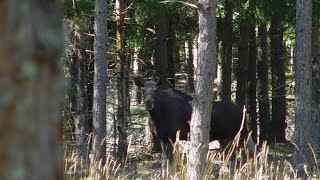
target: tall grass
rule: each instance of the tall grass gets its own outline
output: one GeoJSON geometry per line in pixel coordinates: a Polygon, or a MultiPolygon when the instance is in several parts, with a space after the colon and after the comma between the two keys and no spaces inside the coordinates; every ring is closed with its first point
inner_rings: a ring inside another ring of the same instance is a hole
{"type": "MultiPolygon", "coordinates": [[[[299,179],[297,176],[297,172],[289,162],[287,159],[281,159],[279,160],[269,155],[269,147],[264,143],[259,151],[249,155],[247,147],[240,148],[232,147],[225,151],[212,150],[208,152],[207,159],[205,163],[205,168],[204,179],[209,180],[213,179],[224,180],[234,179],[235,180],[245,180],[249,179],[262,180],[284,180],[299,179]],[[235,153],[233,155],[230,149],[234,149],[235,153]]],[[[160,165],[154,168],[158,170],[154,170],[152,175],[140,177],[139,172],[138,172],[133,176],[128,174],[125,168],[130,169],[130,166],[137,166],[138,162],[130,163],[130,153],[122,166],[113,156],[107,156],[107,162],[104,166],[100,162],[96,162],[94,157],[89,156],[89,165],[82,167],[80,171],[75,167],[78,167],[76,153],[67,148],[65,151],[65,179],[71,180],[76,179],[160,179],[160,165]],[[90,168],[95,168],[99,175],[95,176],[90,174],[90,168]]],[[[187,179],[187,160],[188,150],[183,149],[179,144],[181,142],[177,141],[174,145],[173,155],[174,159],[173,174],[172,179],[178,179],[182,180],[187,179]]],[[[306,179],[320,179],[320,174],[319,167],[316,166],[312,167],[306,167],[305,170],[307,175],[306,179]]],[[[151,169],[145,167],[146,171],[151,171],[151,169]]],[[[139,161],[145,161],[142,157],[139,161]]],[[[238,144],[234,142],[231,146],[238,144]]]]}

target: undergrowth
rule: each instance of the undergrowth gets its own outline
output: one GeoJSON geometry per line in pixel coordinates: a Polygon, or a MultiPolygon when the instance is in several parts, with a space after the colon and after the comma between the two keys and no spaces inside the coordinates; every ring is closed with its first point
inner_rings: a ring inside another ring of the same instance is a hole
{"type": "MultiPolygon", "coordinates": [[[[205,170],[204,179],[212,179],[227,180],[232,179],[236,180],[257,179],[275,180],[292,179],[298,179],[297,172],[290,163],[290,154],[291,152],[284,148],[275,150],[273,145],[272,150],[265,144],[260,148],[260,152],[253,155],[249,156],[246,149],[238,149],[233,159],[231,154],[225,153],[218,150],[212,150],[208,152],[207,159],[205,163],[205,170]]],[[[65,179],[71,180],[76,179],[131,179],[160,179],[161,175],[160,155],[149,154],[142,150],[138,155],[129,154],[125,168],[114,158],[110,156],[107,157],[107,163],[103,166],[98,162],[94,162],[94,158],[90,156],[89,166],[82,167],[80,171],[75,169],[76,165],[76,155],[74,152],[70,153],[66,153],[65,164],[65,179]],[[96,175],[92,175],[92,168],[95,168],[96,175]]],[[[185,152],[178,144],[174,144],[174,168],[172,179],[186,179],[187,165],[187,154],[180,152],[185,152]]],[[[320,172],[318,167],[305,167],[305,174],[308,176],[302,179],[320,179],[320,172]]]]}

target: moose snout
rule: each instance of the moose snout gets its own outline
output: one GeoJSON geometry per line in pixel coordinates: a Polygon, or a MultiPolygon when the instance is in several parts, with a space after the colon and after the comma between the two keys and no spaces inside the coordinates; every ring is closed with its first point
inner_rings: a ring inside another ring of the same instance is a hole
{"type": "Polygon", "coordinates": [[[144,106],[147,111],[149,111],[153,109],[154,107],[154,103],[152,101],[148,100],[149,101],[144,101],[144,106]]]}

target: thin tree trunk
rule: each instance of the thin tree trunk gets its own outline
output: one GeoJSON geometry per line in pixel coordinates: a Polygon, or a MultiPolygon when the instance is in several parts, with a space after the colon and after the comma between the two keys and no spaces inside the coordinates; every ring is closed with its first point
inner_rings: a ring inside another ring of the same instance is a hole
{"type": "MultiPolygon", "coordinates": [[[[88,133],[91,137],[92,136],[93,124],[93,101],[94,87],[93,89],[94,81],[94,53],[88,53],[87,72],[86,78],[87,80],[87,95],[88,113],[88,119],[87,117],[88,125],[88,133]]],[[[88,44],[88,49],[93,50],[94,43],[89,43],[88,44]]],[[[88,40],[90,42],[94,42],[94,37],[90,36],[89,35],[88,40]]],[[[94,34],[94,27],[93,28],[91,25],[89,34],[94,34]]],[[[94,24],[94,18],[90,18],[90,24],[94,24]]],[[[89,141],[90,144],[88,144],[91,151],[92,145],[92,141],[89,141]]]]}
{"type": "Polygon", "coordinates": [[[259,112],[260,132],[260,136],[261,140],[266,140],[268,139],[268,135],[270,118],[270,110],[269,93],[269,89],[268,76],[269,72],[268,67],[268,54],[267,33],[267,28],[266,23],[263,23],[263,24],[259,26],[259,55],[257,68],[258,72],[259,90],[258,96],[259,106],[259,112]]]}
{"type": "Polygon", "coordinates": [[[84,36],[85,36],[83,27],[80,27],[79,24],[76,24],[75,28],[75,40],[76,60],[77,63],[76,68],[78,68],[77,73],[77,80],[76,89],[77,99],[77,109],[76,114],[74,119],[75,129],[76,152],[77,162],[76,171],[81,170],[83,167],[88,165],[88,156],[87,145],[86,143],[88,130],[87,117],[87,111],[88,113],[87,104],[86,82],[87,84],[86,76],[87,60],[84,44],[84,36]]]}
{"type": "MultiPolygon", "coordinates": [[[[93,124],[93,97],[94,89],[93,91],[94,77],[94,55],[92,54],[91,53],[88,59],[89,60],[87,66],[87,91],[88,109],[88,133],[91,134],[92,134],[93,124]]],[[[89,145],[90,148],[93,146],[89,145]]]]}
{"type": "Polygon", "coordinates": [[[194,70],[193,59],[194,61],[193,56],[193,39],[189,39],[188,42],[188,51],[187,68],[187,91],[191,93],[195,92],[194,91],[194,70]]]}
{"type": "Polygon", "coordinates": [[[62,97],[62,77],[61,64],[59,60],[61,54],[64,48],[64,41],[61,17],[58,11],[58,2],[53,0],[48,2],[37,0],[27,0],[23,1],[11,0],[5,0],[0,2],[0,21],[1,25],[0,32],[0,89],[1,93],[0,110],[0,148],[0,154],[1,158],[0,167],[0,179],[44,179],[48,180],[59,179],[63,179],[63,169],[61,145],[61,118],[59,114],[62,97]]]}
{"type": "Polygon", "coordinates": [[[222,44],[223,48],[222,57],[222,76],[221,91],[220,95],[222,100],[226,100],[230,101],[231,99],[231,88],[232,80],[231,82],[232,64],[232,44],[233,34],[232,30],[233,18],[233,11],[232,2],[229,0],[225,0],[225,14],[224,23],[223,40],[222,44]]]}
{"type": "Polygon", "coordinates": [[[193,180],[197,180],[204,179],[206,159],[208,150],[209,134],[209,127],[211,116],[211,109],[213,97],[213,86],[214,74],[213,69],[216,58],[216,54],[215,50],[216,44],[216,34],[215,27],[216,23],[215,16],[216,2],[207,0],[199,0],[198,3],[199,31],[199,36],[198,40],[199,44],[198,57],[196,72],[195,97],[193,104],[193,110],[190,128],[190,149],[188,159],[187,171],[188,179],[193,180]]]}
{"type": "Polygon", "coordinates": [[[257,98],[256,88],[257,74],[257,67],[256,69],[257,62],[256,64],[257,58],[257,48],[256,37],[255,24],[250,24],[249,29],[249,40],[250,38],[249,45],[249,53],[248,74],[248,92],[247,90],[248,96],[248,121],[250,124],[251,129],[252,133],[252,137],[255,142],[257,142],[257,108],[256,110],[257,104],[256,100],[257,98]]]}
{"type": "MultiPolygon", "coordinates": [[[[135,47],[133,54],[134,52],[134,57],[132,61],[132,65],[133,73],[136,74],[142,74],[141,71],[142,69],[141,60],[137,51],[139,50],[136,48],[135,47]]],[[[140,86],[134,86],[134,90],[136,91],[135,97],[136,105],[140,105],[142,102],[142,90],[140,86]]]]}
{"type": "MultiPolygon", "coordinates": [[[[155,26],[155,32],[156,38],[154,42],[154,60],[156,71],[156,76],[158,79],[158,83],[161,84],[159,88],[162,89],[166,89],[172,87],[169,80],[168,81],[169,75],[169,52],[168,48],[169,38],[168,38],[170,33],[169,30],[169,26],[168,13],[166,8],[161,5],[159,5],[158,9],[155,10],[155,13],[153,21],[155,26]]],[[[156,138],[154,133],[150,131],[150,127],[146,127],[146,137],[145,139],[150,148],[149,151],[161,152],[161,150],[160,141],[156,138]],[[148,141],[153,140],[153,143],[148,141]]],[[[151,123],[145,123],[148,125],[151,123]]]]}
{"type": "Polygon", "coordinates": [[[269,131],[270,140],[277,142],[282,142],[286,141],[285,137],[286,121],[285,123],[286,117],[286,102],[285,79],[285,59],[283,56],[283,31],[281,25],[281,16],[276,12],[271,19],[270,35],[271,43],[271,62],[272,84],[272,118],[270,126],[270,133],[269,131]]]}
{"type": "Polygon", "coordinates": [[[247,89],[248,71],[249,51],[249,26],[247,18],[240,21],[240,38],[238,46],[238,55],[237,72],[236,77],[237,75],[237,83],[236,98],[236,102],[242,109],[244,105],[245,105],[247,97],[246,96],[247,89]]]}
{"type": "Polygon", "coordinates": [[[155,134],[155,133],[151,130],[155,128],[151,128],[152,124],[151,125],[151,120],[149,117],[146,122],[145,131],[145,144],[147,148],[148,152],[152,153],[153,152],[157,152],[157,153],[161,152],[161,145],[159,140],[155,134]]]}
{"type": "Polygon", "coordinates": [[[169,50],[168,49],[169,26],[168,13],[164,6],[163,8],[162,6],[155,10],[156,12],[154,19],[156,35],[155,44],[154,60],[155,60],[156,75],[159,80],[159,84],[161,84],[161,89],[166,89],[170,87],[172,87],[171,86],[168,80],[169,74],[168,69],[169,71],[169,63],[168,54],[169,50]]]}
{"type": "Polygon", "coordinates": [[[91,167],[91,172],[90,176],[98,179],[102,179],[101,174],[96,168],[100,168],[98,164],[104,165],[106,160],[106,139],[105,141],[106,133],[106,80],[107,58],[106,54],[107,48],[107,1],[103,0],[96,0],[95,5],[95,25],[94,30],[95,34],[94,43],[94,55],[95,59],[94,68],[94,81],[93,108],[93,142],[92,149],[93,157],[95,165],[91,167]]]}
{"type": "Polygon", "coordinates": [[[310,130],[312,127],[312,64],[311,47],[312,11],[312,0],[297,0],[296,3],[297,10],[296,13],[296,28],[295,51],[295,62],[294,66],[295,74],[295,135],[294,139],[296,146],[297,144],[298,149],[295,149],[293,157],[294,164],[298,170],[298,175],[303,173],[304,169],[303,164],[306,163],[310,168],[314,161],[312,153],[310,146],[312,142],[311,132],[310,130]]]}
{"type": "Polygon", "coordinates": [[[175,25],[174,19],[172,13],[168,16],[172,18],[169,21],[169,34],[167,46],[168,52],[168,81],[170,85],[169,87],[174,88],[175,86],[175,64],[180,62],[179,59],[180,56],[179,51],[179,47],[176,47],[175,44],[176,39],[175,34],[175,25]]]}
{"type": "Polygon", "coordinates": [[[318,161],[319,163],[320,157],[320,123],[319,119],[320,115],[320,25],[315,25],[312,31],[312,57],[313,61],[312,66],[313,85],[312,90],[312,97],[314,100],[312,106],[312,129],[311,133],[312,141],[312,146],[318,161]]]}
{"type": "MultiPolygon", "coordinates": [[[[75,139],[74,135],[75,129],[75,119],[77,108],[77,94],[74,92],[77,92],[77,76],[78,72],[77,63],[77,55],[76,50],[75,37],[74,35],[70,35],[71,38],[72,36],[72,40],[74,44],[73,45],[70,49],[70,57],[67,57],[67,65],[70,85],[68,90],[69,110],[68,114],[71,121],[70,122],[70,129],[72,130],[70,133],[70,140],[74,141],[75,139]]],[[[75,22],[72,22],[70,26],[70,28],[73,28],[73,32],[75,35],[75,22]]]]}
{"type": "Polygon", "coordinates": [[[119,158],[120,162],[124,161],[127,155],[127,132],[126,128],[127,120],[127,110],[126,110],[128,106],[127,101],[127,95],[128,85],[127,78],[128,76],[127,71],[129,64],[125,61],[127,61],[124,50],[125,49],[124,38],[124,7],[123,0],[116,0],[115,10],[116,14],[117,30],[117,50],[116,48],[117,55],[116,59],[117,73],[117,91],[118,96],[117,119],[117,131],[119,136],[117,154],[118,159],[119,158]]]}

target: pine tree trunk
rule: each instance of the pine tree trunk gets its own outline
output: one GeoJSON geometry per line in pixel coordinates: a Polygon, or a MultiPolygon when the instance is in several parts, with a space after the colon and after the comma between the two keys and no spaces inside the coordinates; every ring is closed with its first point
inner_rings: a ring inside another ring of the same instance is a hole
{"type": "Polygon", "coordinates": [[[319,163],[320,157],[320,123],[319,119],[320,115],[320,25],[315,25],[312,31],[312,57],[313,61],[312,66],[313,85],[312,90],[312,97],[314,100],[312,106],[312,130],[311,134],[312,140],[312,146],[318,161],[319,163]]]}
{"type": "Polygon", "coordinates": [[[128,106],[127,101],[127,92],[128,88],[127,76],[128,78],[127,70],[129,65],[126,58],[124,50],[125,49],[124,38],[124,13],[123,15],[124,7],[123,0],[116,0],[115,10],[116,14],[117,30],[117,50],[116,48],[117,55],[116,59],[117,73],[117,93],[118,97],[117,118],[117,131],[119,136],[117,152],[117,157],[119,158],[120,162],[124,161],[127,155],[127,132],[126,128],[127,120],[127,110],[126,110],[128,106]]]}
{"type": "Polygon", "coordinates": [[[232,30],[233,20],[233,11],[232,2],[229,0],[225,0],[225,14],[224,23],[223,40],[222,44],[223,48],[222,61],[222,76],[221,91],[221,95],[220,95],[222,100],[226,100],[231,101],[231,86],[232,82],[231,78],[232,68],[232,56],[233,58],[232,52],[233,34],[232,30]]]}
{"type": "Polygon", "coordinates": [[[75,119],[77,108],[77,94],[74,92],[77,92],[77,77],[78,73],[77,62],[77,57],[75,39],[75,35],[74,37],[75,32],[75,22],[71,22],[70,28],[73,28],[73,34],[69,36],[72,37],[71,43],[73,40],[73,47],[70,48],[70,57],[67,57],[67,65],[69,81],[70,85],[68,91],[68,100],[69,102],[68,107],[69,107],[68,112],[70,123],[69,121],[71,131],[68,133],[70,133],[69,137],[71,141],[75,141],[75,134],[74,136],[75,128],[75,119]]]}
{"type": "Polygon", "coordinates": [[[297,7],[296,16],[296,23],[295,56],[295,62],[294,66],[295,74],[295,135],[294,139],[296,146],[297,144],[298,149],[295,149],[293,157],[294,164],[298,170],[298,175],[302,175],[304,173],[304,169],[303,164],[306,163],[310,167],[314,161],[312,153],[309,146],[312,142],[311,131],[309,131],[312,127],[312,64],[311,47],[312,11],[312,0],[297,0],[296,3],[297,7]]]}
{"type": "Polygon", "coordinates": [[[258,72],[259,90],[258,96],[259,106],[259,110],[260,132],[260,137],[262,141],[268,139],[268,135],[270,119],[270,110],[269,93],[269,89],[268,76],[269,72],[268,67],[268,53],[267,32],[267,28],[266,23],[263,23],[263,24],[259,26],[259,55],[257,68],[258,72]]]}
{"type": "Polygon", "coordinates": [[[151,128],[152,124],[151,123],[151,119],[148,118],[147,122],[146,120],[145,133],[145,144],[147,148],[148,152],[153,153],[153,152],[160,153],[161,151],[161,145],[159,140],[156,136],[154,132],[151,130],[155,128],[151,128]]]}
{"type": "Polygon", "coordinates": [[[168,81],[170,89],[175,87],[175,63],[179,63],[179,48],[175,46],[176,37],[175,36],[175,23],[173,19],[174,19],[172,13],[168,16],[172,18],[169,21],[169,34],[167,47],[168,51],[168,81]]]}
{"type": "Polygon", "coordinates": [[[247,18],[240,21],[240,37],[238,47],[238,55],[237,72],[236,77],[237,75],[237,81],[236,98],[236,102],[242,109],[244,105],[245,105],[247,97],[246,98],[248,75],[248,71],[249,51],[249,26],[247,18]]]}
{"type": "MultiPolygon", "coordinates": [[[[168,82],[169,74],[169,53],[168,46],[169,40],[168,38],[170,33],[169,30],[169,26],[168,13],[166,9],[162,6],[160,5],[156,11],[153,19],[155,27],[155,32],[156,38],[154,42],[154,56],[156,72],[156,76],[158,79],[158,83],[161,84],[159,88],[162,89],[167,89],[171,87],[172,87],[169,80],[168,82]]],[[[161,152],[161,149],[160,142],[155,136],[155,134],[150,131],[150,127],[146,127],[146,135],[145,142],[149,145],[151,145],[147,147],[150,147],[149,151],[161,152]],[[148,141],[153,140],[153,143],[148,141]]],[[[149,125],[149,123],[145,124],[149,125]]]]}
{"type": "Polygon", "coordinates": [[[187,74],[187,91],[191,93],[195,92],[194,91],[194,70],[193,59],[194,61],[193,56],[193,39],[189,39],[188,42],[188,55],[186,68],[187,74]]]}
{"type": "Polygon", "coordinates": [[[59,179],[63,179],[63,165],[62,160],[63,154],[61,148],[61,118],[59,114],[62,97],[62,71],[60,57],[64,48],[64,41],[61,17],[58,11],[58,2],[53,0],[45,3],[39,0],[27,0],[23,1],[11,0],[5,0],[0,2],[0,21],[1,25],[0,32],[0,90],[1,94],[0,109],[0,148],[0,154],[1,158],[0,167],[0,179],[44,179],[48,180],[59,179]]]}
{"type": "Polygon", "coordinates": [[[190,149],[188,159],[187,171],[188,179],[193,180],[197,180],[204,179],[206,159],[208,150],[209,134],[209,128],[211,116],[211,107],[213,99],[213,86],[214,74],[213,69],[216,59],[216,54],[215,50],[216,44],[216,33],[215,29],[216,25],[215,15],[216,2],[207,0],[199,0],[198,3],[199,31],[199,36],[198,40],[199,44],[198,49],[198,58],[196,71],[195,98],[193,105],[193,110],[190,127],[190,149]]]}
{"type": "Polygon", "coordinates": [[[84,40],[85,36],[83,26],[76,24],[75,29],[75,39],[76,61],[77,75],[76,91],[73,92],[77,94],[77,107],[76,113],[74,119],[75,129],[75,133],[77,165],[75,169],[77,171],[83,169],[84,166],[88,165],[88,158],[87,143],[86,145],[87,139],[88,128],[87,119],[87,97],[86,88],[87,84],[86,77],[87,60],[84,44],[84,40]]]}
{"type": "Polygon", "coordinates": [[[285,79],[285,61],[283,47],[283,31],[281,25],[281,16],[276,12],[271,18],[270,36],[271,42],[270,48],[271,52],[271,62],[272,84],[272,118],[270,126],[270,131],[269,135],[271,140],[275,142],[282,142],[286,141],[285,136],[286,124],[285,119],[286,121],[286,102],[285,79]]]}
{"type": "Polygon", "coordinates": [[[257,72],[256,66],[257,64],[257,48],[256,37],[255,24],[250,24],[249,29],[249,53],[248,74],[248,89],[247,93],[248,99],[248,115],[247,117],[250,124],[251,129],[252,133],[252,137],[255,142],[257,142],[257,108],[256,110],[257,104],[256,100],[257,98],[256,88],[257,72]]]}
{"type": "MultiPolygon", "coordinates": [[[[89,61],[87,65],[87,88],[88,112],[88,134],[90,134],[92,133],[93,125],[93,97],[94,89],[93,91],[94,77],[94,57],[92,53],[90,56],[90,58],[88,58],[89,61]]],[[[90,148],[92,147],[91,145],[90,148]]]]}
{"type": "Polygon", "coordinates": [[[154,56],[156,72],[156,77],[159,78],[159,84],[161,84],[161,89],[166,89],[170,87],[170,84],[168,80],[169,74],[168,69],[169,71],[169,63],[168,54],[169,50],[168,49],[169,25],[168,14],[167,10],[163,7],[162,6],[155,10],[156,12],[154,19],[156,35],[156,38],[154,44],[155,49],[154,56]]]}
{"type": "Polygon", "coordinates": [[[100,168],[98,164],[104,165],[106,160],[106,139],[105,141],[106,133],[106,80],[107,58],[106,54],[107,48],[107,1],[103,0],[96,0],[95,5],[95,25],[94,30],[95,34],[94,43],[94,55],[95,59],[94,66],[94,83],[93,87],[94,91],[93,98],[93,135],[92,154],[94,161],[95,165],[91,167],[90,177],[94,178],[101,179],[101,173],[95,168],[100,168]]]}
{"type": "MultiPolygon", "coordinates": [[[[92,134],[93,124],[93,100],[94,88],[93,89],[94,82],[94,53],[90,53],[88,54],[87,71],[87,77],[86,75],[87,81],[87,91],[88,109],[88,133],[91,134],[92,134]]],[[[88,39],[89,42],[93,42],[95,37],[89,36],[88,39]]],[[[93,43],[89,43],[88,45],[90,50],[91,48],[93,52],[93,43]]],[[[94,24],[94,18],[90,19],[90,24],[94,24]]],[[[90,27],[90,34],[94,34],[94,30],[93,28],[91,29],[90,27]]],[[[89,148],[91,148],[93,146],[89,144],[89,148]]],[[[89,142],[92,143],[92,141],[89,142]]]]}

